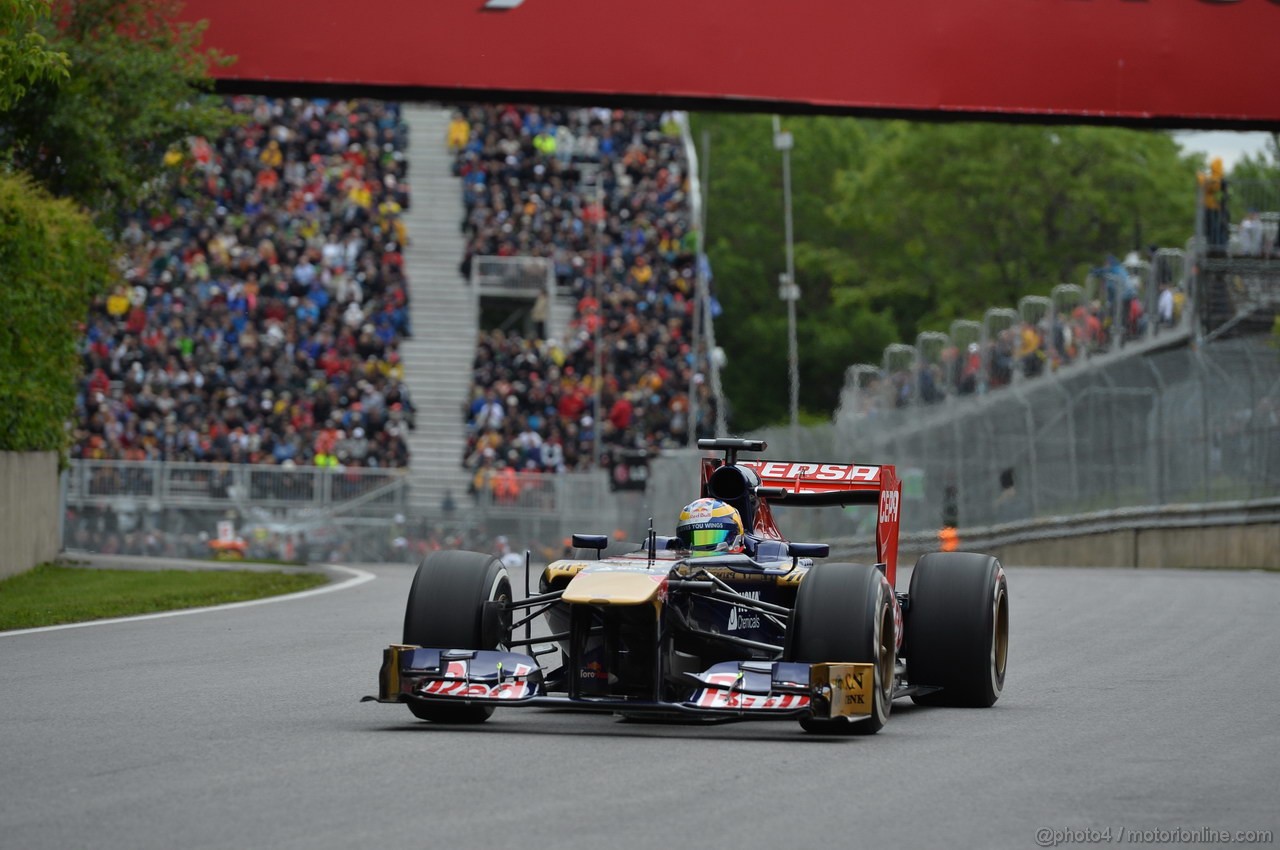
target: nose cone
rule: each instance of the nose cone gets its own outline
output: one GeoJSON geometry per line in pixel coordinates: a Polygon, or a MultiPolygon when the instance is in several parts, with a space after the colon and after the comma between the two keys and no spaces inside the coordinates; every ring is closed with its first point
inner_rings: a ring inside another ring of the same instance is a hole
{"type": "Polygon", "coordinates": [[[569,603],[601,605],[637,605],[653,602],[664,591],[666,584],[666,574],[642,569],[620,571],[608,568],[601,570],[588,568],[572,579],[564,592],[563,600],[569,603]]]}

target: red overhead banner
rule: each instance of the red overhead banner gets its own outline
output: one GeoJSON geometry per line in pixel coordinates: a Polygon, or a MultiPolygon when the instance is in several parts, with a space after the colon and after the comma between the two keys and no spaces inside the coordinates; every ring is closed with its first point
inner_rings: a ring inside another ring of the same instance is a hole
{"type": "Polygon", "coordinates": [[[235,65],[216,71],[223,88],[287,90],[289,84],[357,91],[404,90],[404,97],[546,96],[589,103],[641,101],[689,106],[880,114],[1019,114],[1164,125],[1280,126],[1280,0],[790,0],[400,0],[188,0],[185,17],[210,20],[205,44],[239,57],[235,65]]]}

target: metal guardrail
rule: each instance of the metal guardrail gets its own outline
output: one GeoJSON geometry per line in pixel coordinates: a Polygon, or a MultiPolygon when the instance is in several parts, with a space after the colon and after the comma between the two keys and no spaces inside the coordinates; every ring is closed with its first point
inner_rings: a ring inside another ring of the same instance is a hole
{"type": "MultiPolygon", "coordinates": [[[[1198,529],[1280,523],[1280,497],[1208,503],[1134,507],[1064,516],[1046,517],[988,526],[957,529],[962,551],[986,551],[1019,544],[1054,541],[1132,531],[1152,531],[1164,529],[1198,529]]],[[[830,541],[832,558],[862,558],[874,556],[874,543],[868,540],[848,538],[830,541]]],[[[920,532],[900,536],[899,551],[905,554],[935,551],[940,547],[937,532],[920,532]]],[[[1208,568],[1221,565],[1203,564],[1208,568]]]]}
{"type": "MultiPolygon", "coordinates": [[[[624,535],[637,540],[646,517],[653,516],[659,529],[673,523],[676,510],[696,492],[695,452],[681,451],[655,464],[651,493],[609,493],[605,476],[593,474],[546,476],[543,484],[513,502],[464,499],[452,516],[409,516],[406,522],[448,530],[473,529],[484,542],[499,534],[509,536],[514,547],[555,548],[573,531],[624,535]]],[[[983,551],[1019,544],[1063,540],[1120,532],[1280,523],[1280,497],[1219,502],[1119,508],[1071,515],[1049,516],[960,529],[962,549],[983,551]]],[[[243,503],[239,526],[252,540],[251,528],[262,527],[274,537],[295,537],[300,552],[314,542],[313,558],[331,550],[356,560],[412,560],[412,552],[396,548],[394,541],[407,518],[392,515],[384,493],[373,487],[361,496],[330,504],[328,518],[314,501],[273,521],[253,518],[268,502],[243,503]]],[[[874,510],[860,524],[846,512],[799,508],[782,523],[792,538],[830,542],[833,558],[865,558],[873,553],[874,510]]],[[[221,497],[215,484],[211,496],[180,496],[169,490],[172,501],[164,504],[186,516],[181,520],[159,520],[159,527],[139,519],[121,532],[140,546],[149,528],[160,528],[195,558],[205,554],[204,536],[196,540],[196,531],[209,533],[232,505],[231,494],[221,497]]],[[[63,544],[92,551],[101,536],[81,530],[94,528],[95,507],[124,504],[147,497],[166,476],[152,478],[149,492],[138,477],[112,494],[78,495],[66,503],[82,515],[63,544]]],[[[899,541],[904,565],[917,554],[938,549],[937,530],[904,532],[899,541]]],[[[99,471],[117,462],[78,462],[74,465],[99,471]]],[[[334,474],[323,470],[304,470],[309,473],[334,474]]],[[[72,469],[67,481],[78,478],[72,469]]],[[[821,447],[824,457],[831,447],[821,447]]]]}
{"type": "Polygon", "coordinates": [[[362,508],[382,512],[402,510],[407,498],[407,480],[405,470],[355,468],[333,469],[326,468],[206,463],[72,460],[66,479],[66,502],[73,505],[108,505],[125,499],[167,508],[234,508],[247,502],[261,508],[333,509],[358,499],[362,508]]]}
{"type": "Polygon", "coordinates": [[[292,538],[342,558],[401,559],[405,553],[389,546],[400,526],[474,531],[482,540],[505,534],[523,545],[538,541],[557,546],[571,532],[616,533],[624,524],[633,532],[643,511],[628,494],[614,497],[604,471],[555,474],[519,474],[510,486],[488,486],[473,495],[459,495],[451,511],[420,512],[409,507],[407,470],[336,469],[196,463],[75,460],[63,478],[63,516],[74,520],[61,531],[64,546],[96,551],[95,546],[116,546],[118,551],[138,551],[149,533],[199,555],[205,543],[197,535],[213,535],[218,521],[233,518],[238,529],[260,529],[277,539],[292,538]]]}
{"type": "MultiPolygon", "coordinates": [[[[282,508],[308,512],[324,511],[325,515],[398,512],[406,510],[408,474],[405,470],[335,469],[203,463],[72,460],[66,477],[65,497],[68,504],[105,506],[125,500],[155,508],[282,508]]],[[[478,493],[461,498],[459,507],[467,507],[483,516],[522,513],[588,516],[599,513],[610,499],[609,479],[601,471],[575,473],[517,473],[508,484],[497,475],[478,493]]]]}

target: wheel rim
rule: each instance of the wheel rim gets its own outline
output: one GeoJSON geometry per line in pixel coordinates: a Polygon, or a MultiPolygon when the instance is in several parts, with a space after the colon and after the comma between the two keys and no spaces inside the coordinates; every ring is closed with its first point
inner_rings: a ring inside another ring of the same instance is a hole
{"type": "Polygon", "coordinates": [[[891,606],[885,604],[882,608],[878,633],[877,665],[882,695],[886,702],[891,698],[893,685],[895,661],[894,655],[895,643],[894,620],[891,606]]]}
{"type": "MultiPolygon", "coordinates": [[[[500,579],[495,585],[495,589],[491,596],[491,600],[507,605],[511,602],[512,594],[508,577],[504,573],[500,579]]],[[[505,640],[499,639],[494,648],[503,651],[509,651],[509,647],[505,640]]],[[[503,632],[509,641],[511,630],[508,625],[504,622],[503,632]]]]}
{"type": "Polygon", "coordinates": [[[992,639],[991,656],[993,683],[997,688],[1001,687],[1005,676],[1008,648],[1008,608],[1007,595],[1002,583],[997,592],[994,607],[994,623],[992,639]]]}

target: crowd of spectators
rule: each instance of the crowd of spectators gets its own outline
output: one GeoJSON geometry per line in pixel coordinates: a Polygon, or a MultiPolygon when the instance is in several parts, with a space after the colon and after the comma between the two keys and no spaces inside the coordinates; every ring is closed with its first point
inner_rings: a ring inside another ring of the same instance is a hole
{"type": "Polygon", "coordinates": [[[227,100],[240,122],[217,139],[194,138],[165,157],[165,197],[122,224],[126,251],[119,261],[121,282],[92,307],[81,341],[84,375],[79,394],[72,456],[89,459],[199,461],[332,467],[406,467],[406,430],[413,427],[413,406],[403,385],[398,346],[411,333],[402,252],[406,242],[401,214],[409,205],[405,152],[408,134],[396,104],[364,101],[241,98],[227,100]]]}
{"type": "Polygon", "coordinates": [[[1091,271],[1090,286],[1079,291],[1089,299],[1074,304],[1066,303],[1042,311],[1038,316],[1023,316],[1004,327],[989,328],[989,336],[981,340],[944,346],[933,361],[912,357],[874,377],[864,379],[855,394],[856,416],[870,415],[882,409],[937,404],[949,397],[981,394],[1010,385],[1016,377],[1035,378],[1087,357],[1108,351],[1117,337],[1122,343],[1140,339],[1152,329],[1170,328],[1180,322],[1186,298],[1178,282],[1167,277],[1169,267],[1159,266],[1163,279],[1146,279],[1146,267],[1135,253],[1122,262],[1110,255],[1103,265],[1091,271]],[[1156,286],[1154,315],[1148,316],[1143,286],[1156,286]]]}
{"type": "Polygon", "coordinates": [[[545,338],[545,302],[527,334],[517,330],[481,330],[478,341],[471,399],[464,413],[469,435],[463,464],[473,472],[473,493],[491,490],[500,501],[521,492],[515,477],[588,468],[599,450],[604,463],[617,454],[687,444],[691,426],[702,436],[711,434],[716,410],[693,341],[698,247],[690,221],[686,161],[678,129],[665,114],[616,110],[482,105],[456,113],[447,140],[463,183],[466,250],[459,269],[466,279],[477,255],[543,257],[554,269],[558,297],[574,301],[573,317],[563,335],[545,338]],[[596,388],[596,335],[600,336],[601,384],[596,388]],[[690,387],[697,395],[697,423],[690,423],[690,387]]]}

